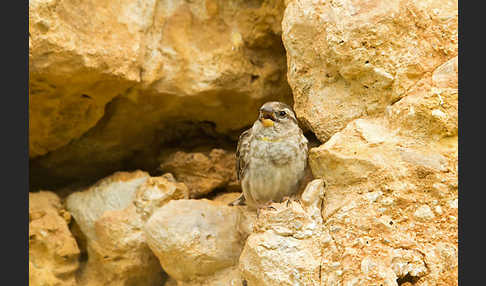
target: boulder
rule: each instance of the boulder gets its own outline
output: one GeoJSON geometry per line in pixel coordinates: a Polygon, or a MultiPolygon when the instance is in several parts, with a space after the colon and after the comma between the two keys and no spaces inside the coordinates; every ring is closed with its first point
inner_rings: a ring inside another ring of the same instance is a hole
{"type": "Polygon", "coordinates": [[[458,198],[457,173],[458,142],[457,137],[457,85],[445,86],[432,79],[440,71],[442,79],[457,77],[457,69],[444,67],[453,65],[455,58],[444,64],[410,90],[408,95],[388,108],[382,117],[354,120],[319,147],[310,149],[309,161],[314,177],[324,179],[327,184],[322,214],[325,228],[336,247],[324,247],[322,275],[323,285],[372,283],[387,285],[397,285],[408,282],[418,285],[451,285],[457,283],[457,210],[453,202],[458,198]],[[436,249],[442,246],[447,254],[438,255],[436,249]]]}
{"type": "Polygon", "coordinates": [[[207,194],[218,188],[220,189],[227,188],[238,189],[239,185],[236,178],[236,159],[235,152],[222,149],[213,149],[208,152],[191,152],[177,151],[161,159],[160,170],[174,174],[177,181],[183,182],[189,189],[191,198],[197,198],[207,194]]]}
{"type": "Polygon", "coordinates": [[[220,203],[204,199],[200,200],[176,200],[168,203],[154,213],[144,226],[144,230],[148,245],[158,258],[163,268],[170,276],[178,281],[201,281],[223,269],[237,265],[243,243],[238,228],[240,213],[238,208],[224,205],[220,203]]]}
{"type": "Polygon", "coordinates": [[[62,205],[60,198],[55,193],[48,191],[39,191],[41,192],[29,193],[29,285],[61,285],[76,286],[75,274],[79,267],[79,257],[80,251],[75,239],[69,229],[68,225],[71,220],[71,216],[62,205]]]}
{"type": "Polygon", "coordinates": [[[413,0],[397,1],[344,1],[336,2],[296,0],[288,2],[283,21],[283,41],[286,48],[288,61],[288,79],[293,92],[297,116],[312,131],[323,144],[309,150],[309,163],[314,177],[321,179],[326,183],[322,209],[323,226],[321,239],[320,285],[457,285],[457,211],[453,202],[457,200],[458,116],[457,56],[458,26],[457,1],[417,1],[413,0]]]}
{"type": "Polygon", "coordinates": [[[244,286],[237,266],[233,266],[216,272],[209,276],[200,277],[199,279],[190,281],[178,281],[170,277],[167,282],[163,286],[223,286],[227,285],[236,286],[244,286]]]}
{"type": "Polygon", "coordinates": [[[141,171],[133,172],[118,172],[102,180],[85,190],[73,193],[66,198],[66,206],[71,212],[78,225],[80,230],[86,237],[88,259],[80,274],[79,285],[154,285],[162,282],[164,275],[156,257],[147,245],[145,236],[142,229],[146,221],[157,208],[162,206],[173,199],[187,198],[188,194],[187,187],[181,183],[177,183],[171,175],[167,174],[160,177],[150,177],[148,173],[141,171]]]}
{"type": "Polygon", "coordinates": [[[456,0],[434,0],[428,1],[412,0],[400,1],[370,0],[345,0],[338,3],[330,3],[325,1],[297,0],[288,2],[282,24],[283,30],[282,37],[287,52],[288,70],[288,80],[293,92],[296,114],[301,121],[314,132],[318,139],[324,142],[354,119],[382,114],[387,107],[409,94],[409,90],[415,86],[417,82],[457,55],[458,51],[458,8],[456,0]]]}
{"type": "MultiPolygon", "coordinates": [[[[153,161],[164,144],[175,139],[186,124],[208,124],[219,137],[234,136],[256,119],[258,109],[265,101],[278,100],[292,103],[290,89],[286,80],[286,60],[281,38],[281,21],[285,7],[282,0],[249,1],[180,1],[166,0],[141,2],[104,0],[79,3],[75,1],[35,0],[29,2],[29,150],[32,165],[31,180],[33,185],[50,185],[58,187],[82,178],[98,179],[125,168],[126,164],[135,164],[134,168],[156,167],[157,162],[153,161]]],[[[192,140],[184,136],[183,141],[192,140]]]]}
{"type": "Polygon", "coordinates": [[[322,180],[313,180],[304,191],[302,195],[304,203],[294,202],[273,203],[270,209],[261,211],[252,232],[248,238],[239,261],[239,267],[241,275],[246,285],[320,285],[321,253],[322,219],[320,213],[324,191],[322,180]]]}

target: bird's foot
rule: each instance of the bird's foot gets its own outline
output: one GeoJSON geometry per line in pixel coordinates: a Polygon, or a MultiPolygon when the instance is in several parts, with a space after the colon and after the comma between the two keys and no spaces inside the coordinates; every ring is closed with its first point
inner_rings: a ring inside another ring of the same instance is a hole
{"type": "Polygon", "coordinates": [[[270,201],[266,203],[263,208],[267,210],[271,209],[276,210],[277,210],[276,208],[271,205],[275,202],[272,201],[270,201]]]}
{"type": "Polygon", "coordinates": [[[234,206],[245,205],[245,198],[243,194],[242,193],[239,197],[227,205],[231,206],[234,206]]]}
{"type": "Polygon", "coordinates": [[[282,202],[286,202],[286,206],[289,207],[291,200],[292,199],[288,196],[286,196],[282,198],[282,202]]]}
{"type": "Polygon", "coordinates": [[[287,207],[289,207],[291,203],[292,202],[293,202],[301,204],[300,199],[295,197],[293,197],[285,196],[284,198],[283,196],[282,202],[285,202],[287,207]]]}
{"type": "Polygon", "coordinates": [[[267,202],[265,205],[264,205],[260,207],[257,208],[257,218],[258,218],[261,211],[262,210],[277,210],[276,208],[271,205],[271,204],[275,203],[272,201],[267,202]]]}

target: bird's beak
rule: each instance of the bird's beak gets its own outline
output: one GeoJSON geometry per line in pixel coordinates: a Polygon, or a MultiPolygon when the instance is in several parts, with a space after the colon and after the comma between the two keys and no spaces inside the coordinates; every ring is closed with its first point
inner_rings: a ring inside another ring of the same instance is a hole
{"type": "Polygon", "coordinates": [[[274,126],[274,123],[276,120],[275,116],[272,109],[267,108],[263,108],[261,109],[260,110],[260,114],[259,119],[263,126],[265,127],[269,127],[274,126]]]}

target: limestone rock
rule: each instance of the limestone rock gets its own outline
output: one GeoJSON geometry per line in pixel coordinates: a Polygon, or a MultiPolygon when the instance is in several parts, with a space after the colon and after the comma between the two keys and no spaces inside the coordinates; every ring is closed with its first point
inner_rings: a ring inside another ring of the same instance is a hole
{"type": "Polygon", "coordinates": [[[458,135],[458,60],[457,56],[447,61],[430,73],[425,76],[417,82],[415,86],[410,89],[407,96],[388,109],[385,116],[392,128],[396,129],[400,135],[411,137],[417,137],[418,140],[432,140],[436,141],[445,137],[453,137],[458,135]]]}
{"type": "Polygon", "coordinates": [[[430,220],[434,218],[435,216],[434,214],[428,205],[422,205],[414,212],[414,216],[418,219],[426,220],[430,220]]]}
{"type": "Polygon", "coordinates": [[[255,226],[254,231],[248,238],[240,258],[239,265],[241,275],[248,285],[320,285],[321,249],[322,219],[320,215],[323,190],[322,180],[315,180],[309,184],[303,194],[306,210],[298,202],[290,202],[288,207],[286,202],[271,205],[276,210],[262,210],[255,226]],[[314,207],[318,209],[317,216],[315,217],[314,207]]]}
{"type": "MultiPolygon", "coordinates": [[[[80,192],[75,192],[66,199],[66,205],[82,235],[79,245],[86,245],[89,260],[79,270],[78,285],[161,285],[164,269],[169,276],[166,286],[239,285],[257,286],[262,285],[457,285],[458,267],[458,165],[457,0],[365,0],[319,1],[310,0],[216,1],[157,0],[140,3],[129,1],[83,1],[33,0],[29,2],[29,43],[30,151],[33,178],[57,183],[98,177],[121,169],[154,168],[161,163],[161,170],[173,173],[151,178],[146,172],[117,173],[80,192]],[[315,179],[308,184],[299,201],[276,203],[256,215],[244,206],[226,206],[239,195],[234,170],[234,153],[225,146],[257,117],[257,109],[264,101],[280,100],[292,103],[286,77],[292,89],[297,117],[323,144],[310,149],[309,164],[315,179]],[[210,193],[221,188],[232,193],[210,193]],[[195,199],[209,194],[211,200],[195,199]],[[175,148],[186,151],[169,154],[175,148]]],[[[39,205],[50,212],[31,211],[30,232],[37,234],[30,239],[30,283],[73,284],[79,251],[66,225],[69,215],[61,209],[59,199],[44,199],[44,195],[39,205]],[[70,250],[67,263],[60,266],[57,240],[70,250]],[[54,223],[56,231],[40,239],[54,223]]]]}
{"type": "MultiPolygon", "coordinates": [[[[366,187],[369,191],[379,189],[431,189],[434,197],[444,198],[450,191],[445,183],[454,185],[457,179],[457,121],[457,56],[439,67],[434,72],[425,77],[401,100],[389,107],[382,117],[371,119],[359,119],[352,122],[321,146],[310,150],[310,163],[314,176],[325,179],[334,188],[341,188],[340,192],[334,192],[337,198],[327,197],[328,203],[332,200],[337,204],[344,203],[343,197],[347,190],[354,191],[366,187]],[[438,109],[444,115],[438,117],[433,113],[438,109]]],[[[334,209],[328,209],[330,214],[334,209]]]]}
{"type": "Polygon", "coordinates": [[[328,2],[305,0],[289,1],[283,21],[283,38],[288,58],[288,78],[293,91],[297,115],[316,135],[324,144],[309,151],[309,162],[314,176],[326,182],[322,211],[323,227],[321,238],[321,285],[397,285],[409,283],[416,285],[457,285],[457,210],[449,203],[457,198],[458,117],[457,54],[457,1],[379,1],[352,1],[328,2]]]}
{"type": "Polygon", "coordinates": [[[113,211],[122,210],[130,206],[135,197],[135,193],[138,187],[144,183],[150,176],[148,173],[141,171],[136,171],[131,173],[127,172],[118,172],[97,182],[86,190],[73,193],[66,198],[66,206],[80,227],[81,231],[91,240],[96,240],[96,235],[94,226],[96,221],[107,211],[113,211]]]}
{"type": "Polygon", "coordinates": [[[220,149],[213,149],[209,152],[193,152],[187,153],[182,151],[178,151],[171,154],[162,160],[160,168],[163,172],[169,172],[173,174],[177,180],[184,183],[189,189],[191,198],[196,198],[211,192],[217,188],[224,188],[228,186],[235,188],[239,185],[236,179],[236,160],[235,153],[220,149]]]}
{"type": "Polygon", "coordinates": [[[109,1],[102,3],[94,1],[79,3],[71,1],[43,0],[29,1],[29,147],[30,158],[42,155],[66,145],[72,140],[78,138],[98,123],[105,113],[105,106],[114,98],[140,80],[139,71],[139,56],[142,51],[140,43],[143,30],[147,28],[147,19],[143,19],[144,11],[149,12],[150,4],[134,9],[137,5],[130,5],[130,1],[117,2],[109,1]]]}
{"type": "Polygon", "coordinates": [[[178,281],[202,281],[219,271],[237,264],[242,247],[241,237],[238,231],[239,209],[203,199],[201,200],[181,200],[171,201],[155,212],[145,225],[144,230],[148,245],[157,256],[163,268],[170,276],[178,281]]]}
{"type": "Polygon", "coordinates": [[[322,223],[322,216],[321,214],[323,206],[324,199],[324,195],[325,182],[321,179],[314,179],[308,183],[302,193],[300,198],[301,204],[309,215],[310,215],[312,219],[318,223],[322,223]]]}
{"type": "Polygon", "coordinates": [[[148,246],[142,229],[145,222],[156,208],[163,205],[172,199],[187,198],[188,194],[187,187],[180,183],[175,182],[174,178],[169,174],[159,177],[150,177],[148,173],[140,171],[130,172],[119,172],[100,181],[86,190],[69,195],[66,200],[66,204],[86,238],[88,254],[88,260],[80,275],[80,285],[153,285],[162,282],[162,270],[157,259],[148,246]]]}
{"type": "MultiPolygon", "coordinates": [[[[239,217],[237,227],[237,229],[240,235],[242,244],[246,241],[247,237],[252,233],[257,217],[256,211],[250,209],[247,205],[242,205],[240,206],[232,206],[239,211],[239,217]]],[[[226,206],[230,203],[234,201],[241,196],[242,193],[238,192],[232,192],[230,193],[221,193],[212,198],[212,201],[220,204],[226,206]]]]}
{"type": "MultiPolygon", "coordinates": [[[[288,66],[288,79],[294,95],[295,107],[298,118],[310,128],[322,142],[326,141],[334,134],[342,129],[352,120],[363,117],[377,115],[384,112],[387,106],[406,96],[419,80],[436,69],[444,63],[457,55],[458,45],[458,8],[456,0],[407,1],[361,0],[357,1],[345,0],[338,3],[323,1],[298,0],[290,1],[285,11],[283,22],[283,41],[287,52],[288,66]]],[[[441,76],[436,76],[436,80],[441,80],[441,76]]]]}
{"type": "Polygon", "coordinates": [[[167,281],[162,285],[167,286],[178,286],[178,284],[177,280],[174,279],[169,277],[167,281]]]}
{"type": "Polygon", "coordinates": [[[429,86],[422,89],[420,97],[412,93],[389,108],[382,118],[354,120],[324,144],[310,150],[309,162],[315,177],[324,179],[327,183],[322,213],[325,230],[329,236],[328,246],[323,249],[322,285],[373,283],[387,285],[394,285],[410,280],[416,285],[457,285],[457,270],[452,262],[451,267],[446,267],[448,261],[458,260],[453,246],[457,244],[457,220],[457,209],[450,207],[449,202],[457,198],[457,113],[453,113],[457,105],[457,96],[443,96],[443,105],[449,120],[435,120],[431,114],[432,108],[441,108],[438,101],[433,102],[433,89],[429,86]],[[440,257],[432,250],[444,243],[449,246],[446,257],[440,257]],[[441,212],[432,212],[438,207],[441,212]]]}
{"type": "Polygon", "coordinates": [[[142,162],[156,156],[161,144],[171,140],[183,123],[210,123],[218,134],[226,135],[246,127],[256,119],[258,107],[266,101],[277,100],[292,103],[290,89],[286,80],[286,64],[285,51],[281,41],[281,21],[285,7],[282,0],[248,1],[184,1],[162,0],[141,2],[104,0],[79,3],[75,1],[36,0],[29,2],[29,113],[30,157],[34,158],[32,178],[38,184],[61,184],[83,177],[98,178],[123,168],[125,163],[139,157],[142,162]]]}
{"type": "MultiPolygon", "coordinates": [[[[447,199],[440,201],[427,198],[428,194],[412,193],[406,189],[366,191],[366,185],[362,185],[353,192],[343,186],[337,188],[331,183],[325,187],[322,179],[317,179],[309,183],[302,196],[300,204],[295,202],[272,204],[273,209],[263,210],[255,224],[254,231],[249,237],[240,257],[239,266],[242,278],[247,285],[403,285],[410,282],[416,285],[457,285],[457,238],[457,226],[454,221],[434,217],[431,222],[413,217],[415,202],[428,201],[432,204],[440,204],[445,208],[447,199]],[[345,191],[344,202],[336,208],[336,202],[327,198],[335,198],[337,192],[345,191]]],[[[452,208],[448,208],[446,216],[456,211],[452,208]]],[[[449,189],[448,196],[454,196],[455,190],[449,189]]]]}
{"type": "MultiPolygon", "coordinates": [[[[347,203],[327,218],[324,227],[325,236],[322,260],[322,285],[333,285],[337,283],[362,285],[367,284],[399,285],[407,281],[411,282],[415,285],[457,285],[457,254],[453,245],[457,245],[457,226],[454,222],[436,218],[431,221],[415,220],[413,214],[414,199],[405,195],[407,191],[386,191],[386,192],[374,202],[364,198],[364,194],[348,195],[347,203]],[[445,253],[440,257],[434,249],[447,244],[445,253]],[[390,196],[394,197],[394,204],[383,204],[384,199],[390,196]]],[[[420,202],[424,198],[416,194],[416,200],[420,202]]]]}
{"type": "Polygon", "coordinates": [[[80,265],[78,260],[80,251],[76,242],[68,227],[71,217],[69,213],[64,209],[58,196],[54,193],[47,191],[41,191],[34,193],[29,193],[29,285],[77,285],[75,279],[75,273],[80,265]]]}
{"type": "Polygon", "coordinates": [[[314,246],[311,240],[303,241],[290,237],[281,236],[266,232],[266,233],[251,235],[248,240],[240,261],[240,267],[242,275],[249,285],[295,285],[299,283],[303,285],[319,285],[319,262],[318,247],[314,246]]]}
{"type": "MultiPolygon", "coordinates": [[[[442,244],[457,245],[457,221],[449,217],[457,217],[457,209],[451,208],[448,202],[457,198],[457,137],[448,137],[446,128],[437,140],[436,131],[430,132],[413,132],[405,128],[398,130],[385,118],[369,120],[360,119],[352,122],[342,131],[335,134],[328,142],[310,151],[310,164],[315,176],[327,182],[323,211],[324,225],[329,237],[328,246],[323,249],[323,285],[354,283],[358,285],[372,281],[376,284],[397,285],[397,281],[411,281],[417,285],[457,285],[457,268],[444,266],[451,260],[457,260],[457,253],[450,250],[446,261],[431,250],[442,244]],[[431,210],[438,207],[441,211],[436,214],[431,210]],[[401,253],[405,248],[407,253],[401,253]]],[[[390,113],[401,106],[392,106],[390,113]]]]}
{"type": "Polygon", "coordinates": [[[212,275],[199,278],[198,280],[188,281],[178,281],[172,278],[169,279],[163,286],[228,286],[226,285],[235,286],[243,286],[241,277],[238,270],[237,266],[231,266],[233,267],[226,268],[217,272],[212,275]]]}
{"type": "Polygon", "coordinates": [[[189,192],[187,187],[184,183],[180,183],[176,181],[172,174],[167,173],[160,177],[150,177],[141,185],[137,189],[133,203],[136,207],[137,212],[141,215],[141,219],[145,221],[159,208],[170,201],[170,200],[185,199],[189,197],[189,192]]]}
{"type": "Polygon", "coordinates": [[[218,202],[222,204],[227,205],[237,199],[241,194],[242,193],[236,192],[232,192],[228,193],[220,193],[215,196],[212,200],[216,202],[218,202]]]}

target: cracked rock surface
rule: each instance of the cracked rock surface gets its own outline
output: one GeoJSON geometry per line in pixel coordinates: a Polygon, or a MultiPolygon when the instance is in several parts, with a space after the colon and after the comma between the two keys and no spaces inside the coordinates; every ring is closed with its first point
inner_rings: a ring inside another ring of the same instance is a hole
{"type": "Polygon", "coordinates": [[[89,188],[69,195],[66,200],[66,206],[78,224],[81,232],[86,238],[88,260],[79,275],[78,280],[79,285],[154,285],[163,281],[163,272],[156,257],[152,252],[147,244],[145,236],[142,230],[146,220],[150,217],[153,211],[174,199],[188,198],[187,186],[175,181],[171,175],[167,175],[159,177],[150,177],[148,173],[140,171],[133,172],[119,172],[101,180],[89,188]]]}
{"type": "Polygon", "coordinates": [[[29,93],[31,178],[60,188],[29,193],[29,280],[32,285],[204,286],[319,285],[445,286],[458,285],[458,13],[456,0],[296,0],[228,1],[202,0],[110,1],[33,0],[29,2],[29,93]],[[259,105],[268,100],[281,100],[292,104],[300,121],[312,137],[308,162],[314,179],[308,183],[299,200],[278,202],[256,213],[243,206],[228,206],[241,192],[235,176],[236,137],[256,118],[259,105]]]}
{"type": "Polygon", "coordinates": [[[44,191],[33,193],[29,193],[29,285],[77,285],[75,279],[75,273],[79,267],[79,257],[80,251],[75,239],[71,233],[68,226],[71,220],[71,216],[62,205],[60,198],[54,192],[44,191]]]}
{"type": "Polygon", "coordinates": [[[288,62],[288,80],[293,92],[297,116],[322,141],[326,141],[334,134],[342,129],[351,121],[358,118],[382,114],[388,106],[407,96],[416,83],[458,54],[458,9],[456,0],[398,0],[388,1],[384,0],[356,1],[352,0],[332,1],[294,0],[288,3],[282,23],[283,32],[282,37],[286,49],[288,62]]]}
{"type": "Polygon", "coordinates": [[[172,277],[181,281],[200,280],[201,276],[211,275],[218,271],[236,264],[242,248],[242,240],[238,232],[239,212],[238,208],[234,208],[207,200],[177,200],[170,202],[155,212],[145,225],[144,230],[148,245],[157,256],[164,270],[172,277]]]}
{"type": "MultiPolygon", "coordinates": [[[[184,123],[208,123],[214,131],[222,136],[238,136],[241,129],[251,124],[257,116],[257,110],[265,101],[278,100],[291,103],[292,99],[286,76],[286,59],[281,37],[281,21],[285,7],[283,0],[247,1],[201,1],[153,0],[138,2],[123,0],[83,1],[35,0],[29,2],[29,151],[32,164],[31,179],[35,185],[59,186],[83,178],[101,178],[134,163],[136,168],[157,167],[157,162],[150,161],[164,143],[173,139],[184,123]],[[144,162],[135,163],[135,158],[144,162]]],[[[186,137],[180,140],[192,140],[186,137]]]]}
{"type": "Polygon", "coordinates": [[[174,175],[177,180],[184,183],[189,189],[191,198],[197,198],[210,193],[218,188],[235,189],[240,189],[236,177],[236,159],[235,152],[222,149],[212,149],[211,151],[203,152],[189,152],[177,151],[161,159],[161,164],[159,168],[165,172],[169,172],[174,175]]]}
{"type": "Polygon", "coordinates": [[[239,266],[243,279],[250,285],[319,285],[321,272],[321,253],[322,219],[320,215],[314,216],[315,205],[320,206],[324,191],[320,179],[310,183],[303,194],[309,206],[307,211],[301,204],[296,202],[273,204],[275,210],[263,211],[258,218],[251,234],[248,238],[244,249],[240,257],[239,266]]]}

